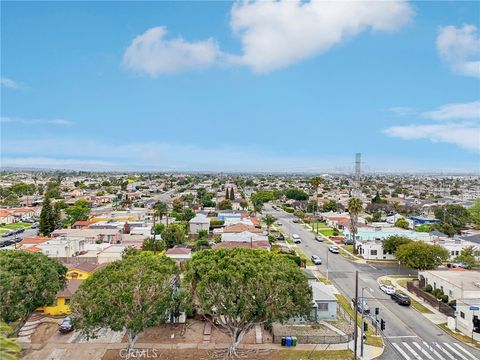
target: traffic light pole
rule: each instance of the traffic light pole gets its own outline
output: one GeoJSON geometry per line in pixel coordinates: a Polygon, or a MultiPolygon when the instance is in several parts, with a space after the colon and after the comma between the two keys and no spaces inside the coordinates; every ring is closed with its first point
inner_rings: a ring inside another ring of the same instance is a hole
{"type": "Polygon", "coordinates": [[[353,360],[357,360],[357,353],[358,323],[358,275],[358,271],[355,271],[355,294],[354,315],[354,355],[353,360]]]}
{"type": "Polygon", "coordinates": [[[360,344],[361,348],[360,353],[360,357],[363,358],[364,348],[364,327],[365,329],[364,320],[364,289],[366,288],[362,288],[361,297],[361,305],[362,303],[361,312],[361,336],[360,340],[361,342],[360,344]]]}

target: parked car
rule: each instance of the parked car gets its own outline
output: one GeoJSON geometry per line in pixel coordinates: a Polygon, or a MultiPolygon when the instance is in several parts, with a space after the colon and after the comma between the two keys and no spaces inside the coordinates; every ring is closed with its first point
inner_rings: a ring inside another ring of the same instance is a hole
{"type": "Polygon", "coordinates": [[[59,332],[63,334],[66,334],[74,330],[74,328],[70,317],[66,317],[62,322],[59,327],[59,332]]]}
{"type": "Polygon", "coordinates": [[[346,239],[342,242],[346,245],[354,245],[354,243],[353,239],[346,239]]]}
{"type": "MultiPolygon", "coordinates": [[[[366,301],[364,300],[362,301],[359,297],[357,301],[358,305],[358,310],[361,314],[363,311],[363,314],[368,314],[370,313],[370,309],[366,301]]],[[[353,299],[352,298],[352,303],[355,304],[355,300],[353,299]]]]}
{"type": "Polygon", "coordinates": [[[11,233],[7,232],[3,234],[2,237],[8,237],[11,235],[9,234],[11,233]]]}
{"type": "Polygon", "coordinates": [[[320,257],[316,255],[312,255],[311,258],[312,262],[316,265],[321,265],[322,263],[322,261],[320,257]]]}
{"type": "Polygon", "coordinates": [[[409,297],[403,294],[399,293],[395,293],[391,295],[391,299],[392,299],[400,305],[402,305],[409,306],[411,303],[411,301],[409,297]]]}
{"type": "Polygon", "coordinates": [[[283,225],[282,222],[278,221],[276,224],[279,226],[282,226],[283,225]]]}
{"type": "Polygon", "coordinates": [[[32,224],[31,227],[33,229],[34,229],[38,228],[39,224],[36,222],[32,224]]]}
{"type": "Polygon", "coordinates": [[[285,239],[284,235],[281,233],[279,233],[278,237],[277,235],[277,240],[280,241],[284,241],[285,239]]]}
{"type": "Polygon", "coordinates": [[[20,237],[15,237],[10,240],[15,241],[13,242],[17,243],[22,241],[22,238],[20,237]]]}
{"type": "Polygon", "coordinates": [[[324,240],[323,237],[319,236],[315,236],[315,240],[321,242],[325,241],[324,240]]]}
{"type": "Polygon", "coordinates": [[[12,239],[5,239],[7,240],[3,240],[2,247],[9,246],[15,244],[15,241],[12,239]]]}
{"type": "Polygon", "coordinates": [[[379,287],[383,292],[389,295],[391,295],[395,293],[395,289],[394,287],[389,285],[381,284],[379,287]]]}
{"type": "Polygon", "coordinates": [[[329,247],[329,251],[332,253],[339,253],[340,249],[338,246],[334,245],[333,245],[329,247]]]}
{"type": "Polygon", "coordinates": [[[292,219],[293,223],[299,223],[299,220],[298,219],[294,219],[293,221],[292,219]]]}
{"type": "Polygon", "coordinates": [[[294,242],[294,243],[298,244],[301,243],[301,239],[299,235],[297,234],[292,234],[292,238],[294,242]]]}

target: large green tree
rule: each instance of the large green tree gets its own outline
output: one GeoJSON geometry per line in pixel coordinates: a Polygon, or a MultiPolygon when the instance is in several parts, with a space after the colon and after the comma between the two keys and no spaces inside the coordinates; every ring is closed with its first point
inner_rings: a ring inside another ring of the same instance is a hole
{"type": "Polygon", "coordinates": [[[183,227],[179,224],[175,223],[176,224],[171,224],[165,228],[161,235],[163,241],[166,248],[171,248],[175,246],[176,245],[183,244],[185,241],[185,237],[186,233],[183,227]]]}
{"type": "Polygon", "coordinates": [[[232,204],[231,200],[227,199],[225,199],[221,201],[217,204],[218,209],[221,210],[231,210],[232,208],[232,204]]]}
{"type": "Polygon", "coordinates": [[[409,227],[409,221],[404,218],[400,218],[395,222],[395,226],[404,229],[408,229],[409,227]]]}
{"type": "Polygon", "coordinates": [[[469,246],[461,251],[461,254],[455,258],[455,262],[466,264],[467,268],[471,268],[473,267],[477,264],[476,257],[480,255],[480,252],[475,250],[475,246],[469,246]]]}
{"type": "Polygon", "coordinates": [[[0,359],[5,360],[16,360],[19,358],[18,355],[21,350],[21,346],[17,343],[15,338],[11,337],[12,329],[6,324],[2,321],[0,321],[0,359]]]}
{"type": "Polygon", "coordinates": [[[231,338],[231,343],[227,355],[235,354],[237,346],[242,340],[245,334],[257,325],[270,324],[274,322],[283,322],[294,316],[307,316],[311,310],[311,291],[306,278],[297,266],[286,257],[262,250],[242,249],[222,249],[218,250],[205,250],[195,253],[191,261],[186,264],[185,281],[198,307],[198,311],[222,331],[228,334],[231,338]]]}
{"type": "Polygon", "coordinates": [[[431,270],[436,268],[448,259],[449,253],[447,249],[439,245],[432,245],[419,241],[413,241],[399,246],[395,254],[396,258],[407,267],[418,270],[431,270]]]}
{"type": "Polygon", "coordinates": [[[47,236],[56,229],[57,222],[54,208],[52,207],[50,197],[46,196],[43,201],[42,208],[40,215],[39,228],[40,233],[47,236]]]}
{"type": "Polygon", "coordinates": [[[392,235],[385,239],[382,243],[384,252],[388,252],[392,254],[395,254],[397,250],[400,246],[411,242],[412,240],[406,237],[397,235],[392,235]]]}
{"type": "Polygon", "coordinates": [[[475,225],[476,227],[480,227],[480,198],[478,199],[476,199],[474,203],[468,210],[470,214],[471,220],[475,225]]]}
{"type": "Polygon", "coordinates": [[[113,262],[86,279],[74,295],[71,304],[75,327],[88,337],[94,337],[101,328],[108,328],[114,331],[126,330],[129,343],[129,350],[134,348],[138,335],[148,327],[157,326],[167,321],[170,316],[178,316],[183,305],[176,304],[178,288],[178,268],[172,260],[164,256],[143,252],[139,252],[125,257],[121,260],[113,262]]]}
{"type": "Polygon", "coordinates": [[[307,200],[308,198],[308,194],[304,191],[299,189],[293,188],[291,188],[287,190],[285,194],[288,199],[301,200],[307,200]]]}
{"type": "Polygon", "coordinates": [[[67,219],[68,223],[72,224],[76,222],[77,221],[83,221],[88,219],[90,215],[91,211],[90,203],[86,200],[80,199],[81,200],[77,200],[73,206],[66,209],[65,212],[67,216],[67,219]]]}
{"type": "Polygon", "coordinates": [[[448,204],[448,205],[436,208],[434,211],[435,217],[441,221],[437,224],[437,228],[442,232],[450,236],[452,236],[461,232],[461,230],[465,229],[468,222],[471,221],[470,212],[464,207],[460,205],[448,204]]]}
{"type": "Polygon", "coordinates": [[[38,307],[52,304],[56,297],[57,292],[65,287],[66,283],[65,275],[67,270],[61,263],[40,253],[32,253],[24,251],[0,251],[0,292],[1,296],[0,307],[0,318],[7,323],[20,320],[20,324],[38,307]]]}

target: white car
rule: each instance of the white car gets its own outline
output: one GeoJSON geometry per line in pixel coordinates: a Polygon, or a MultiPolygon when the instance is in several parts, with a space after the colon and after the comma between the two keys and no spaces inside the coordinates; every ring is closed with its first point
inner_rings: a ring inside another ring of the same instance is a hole
{"type": "Polygon", "coordinates": [[[278,226],[282,226],[283,225],[279,220],[277,223],[278,226]]]}
{"type": "Polygon", "coordinates": [[[329,251],[332,253],[339,253],[340,249],[338,246],[334,245],[333,245],[329,247],[329,251]]]}
{"type": "Polygon", "coordinates": [[[292,236],[293,242],[297,244],[301,243],[301,239],[299,235],[297,234],[292,234],[292,236]]]}
{"type": "Polygon", "coordinates": [[[322,263],[322,261],[320,257],[316,255],[312,255],[311,257],[311,261],[316,265],[321,265],[322,263]]]}
{"type": "Polygon", "coordinates": [[[391,295],[395,293],[395,289],[394,287],[389,285],[381,284],[379,287],[383,292],[389,295],[391,295]]]}

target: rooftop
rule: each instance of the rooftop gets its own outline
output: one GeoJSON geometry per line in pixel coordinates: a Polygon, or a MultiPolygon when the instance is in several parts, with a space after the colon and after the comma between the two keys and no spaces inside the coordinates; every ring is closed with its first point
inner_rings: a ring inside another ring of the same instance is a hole
{"type": "Polygon", "coordinates": [[[419,272],[420,276],[423,273],[428,273],[433,275],[458,287],[463,287],[463,291],[480,291],[480,271],[470,270],[465,270],[461,271],[457,270],[434,270],[430,271],[425,271],[419,272]]]}

